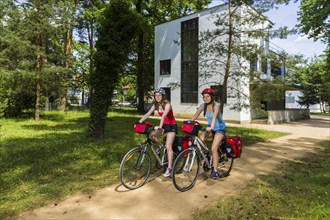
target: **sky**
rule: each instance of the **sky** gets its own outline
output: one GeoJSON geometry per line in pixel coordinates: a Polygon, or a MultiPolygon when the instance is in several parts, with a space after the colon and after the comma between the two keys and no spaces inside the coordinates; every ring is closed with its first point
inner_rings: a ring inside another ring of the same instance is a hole
{"type": "MultiPolygon", "coordinates": [[[[325,49],[326,49],[326,45],[320,41],[314,42],[313,39],[308,39],[307,36],[299,35],[291,35],[285,39],[281,39],[275,38],[271,39],[271,42],[276,45],[283,49],[288,53],[292,55],[295,54],[301,54],[308,58],[322,54],[325,49]]],[[[282,26],[287,26],[291,28],[298,23],[297,16],[297,12],[299,9],[299,3],[294,3],[292,2],[288,5],[282,5],[277,9],[273,9],[266,13],[264,13],[269,19],[271,21],[275,24],[274,27],[275,29],[282,26]]],[[[213,0],[209,7],[212,7],[220,4],[223,2],[220,0],[213,0]]]]}

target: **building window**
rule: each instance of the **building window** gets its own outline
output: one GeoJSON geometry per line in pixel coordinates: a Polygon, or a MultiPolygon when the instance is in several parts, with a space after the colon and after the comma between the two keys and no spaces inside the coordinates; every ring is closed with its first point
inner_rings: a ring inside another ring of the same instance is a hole
{"type": "Polygon", "coordinates": [[[262,58],[261,61],[261,71],[265,74],[267,74],[268,70],[268,63],[267,58],[262,58]]]}
{"type": "Polygon", "coordinates": [[[198,18],[193,18],[195,19],[188,20],[181,23],[181,103],[198,103],[198,31],[199,33],[198,25],[199,21],[198,18]]]}
{"type": "Polygon", "coordinates": [[[282,68],[281,70],[279,61],[275,61],[277,60],[273,61],[273,59],[270,63],[271,67],[271,75],[275,78],[282,75],[282,68]]]}
{"type": "Polygon", "coordinates": [[[161,60],[160,63],[160,75],[170,75],[171,73],[171,60],[169,59],[167,60],[161,60]]]}
{"type": "Polygon", "coordinates": [[[295,97],[291,96],[287,96],[286,99],[286,103],[295,103],[295,97]]]}
{"type": "Polygon", "coordinates": [[[253,55],[249,57],[250,65],[250,73],[254,73],[254,72],[258,71],[258,59],[257,55],[253,55]]]}

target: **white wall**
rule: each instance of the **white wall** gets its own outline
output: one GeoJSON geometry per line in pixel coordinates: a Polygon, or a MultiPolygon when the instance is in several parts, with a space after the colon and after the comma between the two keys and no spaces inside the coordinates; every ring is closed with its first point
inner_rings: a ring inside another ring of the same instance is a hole
{"type": "MultiPolygon", "coordinates": [[[[286,91],[285,96],[286,96],[286,100],[285,107],[287,109],[305,109],[308,107],[304,106],[301,106],[297,101],[299,100],[299,96],[303,96],[302,92],[298,90],[292,90],[290,91],[286,91]],[[287,101],[292,101],[293,99],[293,103],[287,101]]],[[[309,105],[310,112],[321,112],[320,108],[320,104],[309,105]]]]}
{"type": "MultiPolygon", "coordinates": [[[[181,103],[181,92],[180,88],[181,68],[181,47],[180,42],[181,22],[199,17],[199,33],[203,32],[207,30],[211,30],[216,28],[214,22],[217,18],[213,15],[216,13],[227,12],[227,5],[222,5],[199,13],[195,13],[170,22],[161,24],[155,27],[155,87],[170,87],[170,84],[177,83],[178,87],[172,87],[171,94],[171,101],[175,115],[187,116],[191,115],[195,112],[197,107],[203,102],[201,94],[198,98],[198,104],[194,103],[181,103]],[[171,59],[171,75],[160,76],[160,60],[165,60],[167,59],[171,59]]],[[[224,120],[243,121],[251,121],[250,110],[243,110],[239,112],[230,109],[230,106],[237,101],[235,97],[229,95],[232,91],[228,90],[227,104],[224,108],[224,120]]],[[[206,78],[200,76],[199,87],[199,94],[204,88],[219,84],[222,80],[220,73],[206,78]]],[[[234,81],[230,77],[228,83],[230,85],[237,84],[237,89],[245,93],[245,97],[249,97],[249,79],[242,77],[234,81]]],[[[208,71],[199,65],[199,74],[208,71]]],[[[203,57],[199,57],[199,60],[203,60],[203,57]]],[[[248,61],[245,66],[249,66],[248,61]]],[[[220,59],[226,59],[226,56],[220,59]]]]}

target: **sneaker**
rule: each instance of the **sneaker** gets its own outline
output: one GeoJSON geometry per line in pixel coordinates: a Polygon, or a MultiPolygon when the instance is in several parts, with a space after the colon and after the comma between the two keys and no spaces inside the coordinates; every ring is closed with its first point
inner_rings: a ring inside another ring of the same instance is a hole
{"type": "Polygon", "coordinates": [[[216,171],[212,171],[210,177],[210,178],[215,179],[219,178],[219,173],[216,171]]]}
{"type": "Polygon", "coordinates": [[[183,171],[188,172],[189,172],[189,168],[185,166],[183,169],[183,171]]]}
{"type": "Polygon", "coordinates": [[[172,169],[171,168],[167,168],[165,173],[163,175],[164,177],[168,177],[172,175],[171,174],[172,169]]]}

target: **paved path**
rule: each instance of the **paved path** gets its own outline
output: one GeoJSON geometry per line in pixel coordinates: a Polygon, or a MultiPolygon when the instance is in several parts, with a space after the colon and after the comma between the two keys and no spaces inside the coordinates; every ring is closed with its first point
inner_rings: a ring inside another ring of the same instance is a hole
{"type": "Polygon", "coordinates": [[[304,120],[296,122],[278,125],[270,125],[254,124],[244,125],[244,127],[259,128],[263,129],[289,132],[292,134],[264,143],[259,143],[249,147],[243,148],[242,158],[235,161],[233,169],[230,176],[216,181],[207,178],[208,174],[202,172],[200,177],[194,188],[189,191],[182,193],[176,190],[169,179],[161,176],[150,179],[148,183],[143,187],[133,191],[129,191],[120,185],[111,186],[97,191],[91,195],[77,195],[69,198],[61,202],[56,206],[52,205],[40,208],[22,215],[18,219],[186,219],[190,217],[192,213],[210,204],[220,198],[235,193],[237,189],[242,188],[252,179],[259,175],[264,175],[268,173],[277,166],[285,161],[302,156],[307,153],[314,151],[315,144],[330,136],[330,118],[326,117],[312,116],[312,120],[304,120]]]}

